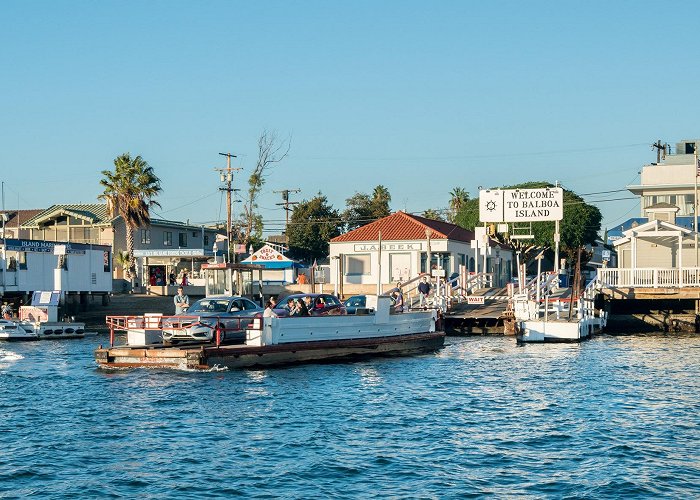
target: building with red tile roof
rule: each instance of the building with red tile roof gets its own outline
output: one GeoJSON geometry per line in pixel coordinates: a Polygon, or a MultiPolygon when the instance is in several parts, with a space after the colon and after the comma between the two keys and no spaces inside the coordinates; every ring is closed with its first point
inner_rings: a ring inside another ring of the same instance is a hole
{"type": "Polygon", "coordinates": [[[485,266],[487,272],[494,273],[496,284],[503,284],[509,280],[512,272],[512,252],[490,239],[484,262],[483,245],[478,256],[473,243],[476,239],[474,232],[450,223],[431,219],[399,211],[332,239],[330,243],[331,269],[332,282],[343,284],[344,291],[353,285],[376,285],[380,277],[383,288],[394,286],[398,282],[406,282],[428,271],[428,257],[433,269],[443,270],[446,278],[459,272],[483,272],[485,266]],[[381,239],[381,267],[380,262],[379,239],[381,239]]]}

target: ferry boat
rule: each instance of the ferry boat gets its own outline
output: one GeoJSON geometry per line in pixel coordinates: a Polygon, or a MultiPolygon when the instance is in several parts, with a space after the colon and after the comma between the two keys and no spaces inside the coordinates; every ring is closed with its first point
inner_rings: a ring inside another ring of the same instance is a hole
{"type": "MultiPolygon", "coordinates": [[[[255,317],[247,329],[245,343],[241,345],[185,345],[169,346],[161,344],[112,346],[95,350],[95,358],[98,366],[105,368],[122,368],[145,367],[203,370],[226,368],[259,367],[382,355],[387,356],[418,354],[437,350],[444,346],[444,332],[436,330],[437,313],[433,311],[418,311],[392,314],[390,296],[369,296],[370,300],[377,302],[370,314],[309,317],[255,317]]],[[[119,323],[108,318],[112,325],[119,323]]],[[[114,337],[111,330],[111,344],[114,337]]]]}

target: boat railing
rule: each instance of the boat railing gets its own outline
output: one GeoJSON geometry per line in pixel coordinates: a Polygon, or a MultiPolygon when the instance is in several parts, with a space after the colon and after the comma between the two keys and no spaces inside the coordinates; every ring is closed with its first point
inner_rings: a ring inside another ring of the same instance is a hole
{"type": "Polygon", "coordinates": [[[115,332],[122,331],[127,332],[131,330],[161,330],[166,329],[176,331],[183,331],[193,327],[200,326],[213,330],[213,339],[216,346],[220,346],[223,338],[228,331],[234,332],[243,331],[255,320],[256,316],[209,316],[203,317],[194,315],[190,316],[181,315],[173,316],[164,316],[158,313],[147,313],[140,316],[107,316],[105,320],[110,332],[110,346],[114,347],[115,337],[115,332]]]}
{"type": "Polygon", "coordinates": [[[605,268],[597,270],[598,276],[601,286],[608,288],[635,287],[642,288],[689,288],[700,287],[700,267],[682,267],[680,268],[605,268]]]}

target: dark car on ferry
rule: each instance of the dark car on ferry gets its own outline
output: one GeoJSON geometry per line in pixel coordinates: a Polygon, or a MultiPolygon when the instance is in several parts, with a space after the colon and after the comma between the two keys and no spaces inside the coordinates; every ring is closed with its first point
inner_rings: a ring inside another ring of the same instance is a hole
{"type": "Polygon", "coordinates": [[[367,298],[366,295],[356,295],[348,298],[344,303],[348,315],[349,314],[356,314],[358,309],[366,309],[367,298]]]}
{"type": "Polygon", "coordinates": [[[184,314],[163,318],[163,340],[173,343],[184,341],[215,342],[217,328],[220,332],[220,342],[225,343],[243,343],[245,339],[245,329],[252,321],[255,316],[264,311],[258,304],[246,298],[237,296],[218,296],[201,299],[192,304],[184,314]]]}
{"type": "Polygon", "coordinates": [[[278,301],[277,306],[273,311],[280,317],[285,317],[289,316],[288,300],[291,299],[297,300],[302,299],[307,306],[310,316],[347,315],[346,309],[342,302],[335,296],[328,294],[311,293],[313,294],[294,294],[284,297],[278,301]]]}

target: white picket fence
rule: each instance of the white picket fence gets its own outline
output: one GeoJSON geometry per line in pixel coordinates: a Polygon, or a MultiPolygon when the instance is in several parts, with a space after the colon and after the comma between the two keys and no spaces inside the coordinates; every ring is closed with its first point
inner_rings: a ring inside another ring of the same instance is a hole
{"type": "Polygon", "coordinates": [[[696,267],[689,268],[674,268],[668,269],[646,268],[607,268],[598,270],[598,279],[601,285],[605,287],[626,287],[661,288],[700,287],[700,268],[696,267]]]}

